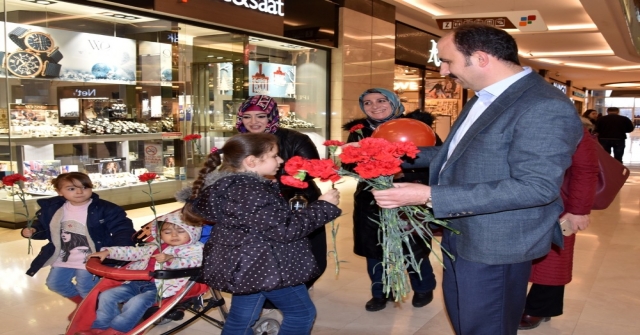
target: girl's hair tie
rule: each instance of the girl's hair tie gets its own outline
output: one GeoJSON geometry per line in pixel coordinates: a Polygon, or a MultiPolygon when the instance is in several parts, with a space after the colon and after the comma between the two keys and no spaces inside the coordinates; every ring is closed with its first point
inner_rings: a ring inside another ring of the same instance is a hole
{"type": "Polygon", "coordinates": [[[218,147],[214,147],[210,150],[210,154],[212,154],[218,152],[219,152],[220,149],[216,148],[218,147]]]}

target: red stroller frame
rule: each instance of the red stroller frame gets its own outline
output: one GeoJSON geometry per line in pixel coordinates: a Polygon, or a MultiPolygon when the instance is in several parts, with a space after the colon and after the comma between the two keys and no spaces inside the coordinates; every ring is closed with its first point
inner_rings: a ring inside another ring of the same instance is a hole
{"type": "Polygon", "coordinates": [[[90,329],[96,314],[98,296],[101,292],[120,285],[125,281],[134,280],[169,279],[189,277],[187,284],[173,296],[163,299],[161,304],[153,314],[139,323],[136,327],[126,334],[131,335],[142,334],[145,330],[161,321],[163,316],[179,304],[187,302],[191,299],[200,298],[201,304],[187,304],[186,309],[196,315],[161,335],[166,335],[175,333],[183,329],[201,317],[213,325],[221,329],[225,323],[205,314],[210,310],[218,306],[224,321],[228,312],[224,300],[218,291],[210,289],[207,285],[196,281],[200,272],[200,268],[152,271],[138,270],[128,270],[121,268],[114,268],[102,264],[99,258],[90,258],[86,265],[88,271],[103,278],[90,292],[80,304],[67,329],[65,335],[73,335],[77,332],[90,329]],[[208,290],[212,296],[206,300],[201,298],[208,290]]]}

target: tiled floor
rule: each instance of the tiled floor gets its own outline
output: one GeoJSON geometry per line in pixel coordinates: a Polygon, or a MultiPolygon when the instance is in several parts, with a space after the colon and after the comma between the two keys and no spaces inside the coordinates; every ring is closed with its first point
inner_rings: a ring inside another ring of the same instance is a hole
{"type": "MultiPolygon", "coordinates": [[[[592,213],[591,227],[577,237],[573,282],[566,287],[564,315],[557,317],[533,330],[518,332],[523,335],[640,335],[640,232],[640,130],[636,130],[628,144],[625,163],[633,168],[632,176],[610,208],[592,213]]],[[[440,286],[436,291],[434,302],[423,308],[412,308],[409,296],[407,302],[391,305],[379,312],[366,312],[363,304],[370,298],[369,281],[365,271],[364,259],[352,253],[351,193],[354,187],[352,181],[341,184],[343,216],[337,220],[340,225],[338,240],[339,257],[343,261],[339,276],[333,273],[333,261],[329,259],[329,269],[310,292],[319,313],[312,334],[343,334],[347,335],[366,334],[383,334],[448,335],[453,334],[444,311],[440,286]]],[[[0,228],[0,335],[25,334],[63,334],[67,324],[66,317],[73,308],[72,303],[47,290],[44,283],[49,269],[42,269],[33,279],[23,274],[34,256],[26,254],[26,240],[21,239],[18,232],[0,228]]],[[[186,334],[219,334],[219,330],[201,320],[182,332],[186,334]]],[[[152,212],[147,208],[128,211],[138,226],[152,219],[152,212]]],[[[160,214],[177,208],[177,203],[158,206],[160,214]]],[[[432,261],[439,283],[443,272],[434,257],[432,261]]],[[[159,334],[168,329],[169,324],[152,329],[148,334],[159,334]]],[[[39,250],[42,243],[37,241],[34,249],[39,250]]],[[[211,311],[212,316],[219,317],[218,311],[211,311]]]]}

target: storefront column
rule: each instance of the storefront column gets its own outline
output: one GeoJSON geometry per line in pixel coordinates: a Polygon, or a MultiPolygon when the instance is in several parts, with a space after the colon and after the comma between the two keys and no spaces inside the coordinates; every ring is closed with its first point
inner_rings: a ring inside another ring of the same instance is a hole
{"type": "Polygon", "coordinates": [[[332,50],[331,82],[331,121],[330,138],[345,140],[349,134],[341,129],[342,125],[347,122],[364,116],[358,105],[358,98],[367,88],[378,87],[393,90],[395,54],[395,7],[377,0],[359,0],[349,6],[350,2],[346,1],[345,7],[340,7],[338,48],[332,50]],[[362,13],[367,10],[369,14],[362,13]]]}

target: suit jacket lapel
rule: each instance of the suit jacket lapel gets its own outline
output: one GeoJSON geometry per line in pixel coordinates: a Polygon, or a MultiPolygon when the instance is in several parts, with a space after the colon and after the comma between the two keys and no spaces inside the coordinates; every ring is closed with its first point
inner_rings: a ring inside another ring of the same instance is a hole
{"type": "MultiPolygon", "coordinates": [[[[509,108],[529,86],[533,85],[536,78],[531,76],[538,76],[538,73],[531,73],[517,81],[508,88],[495,100],[491,104],[471,126],[460,140],[448,160],[446,160],[445,165],[442,169],[443,172],[460,157],[479,132],[494,122],[495,119],[509,108]]],[[[454,136],[448,136],[447,141],[454,136]]],[[[456,130],[462,122],[461,119],[456,130]]],[[[467,115],[470,109],[465,111],[467,115]]],[[[452,130],[451,135],[455,134],[452,130]]]]}

